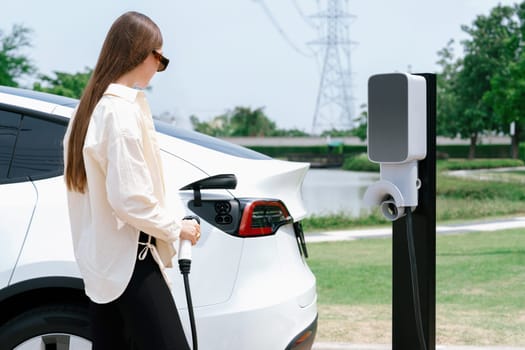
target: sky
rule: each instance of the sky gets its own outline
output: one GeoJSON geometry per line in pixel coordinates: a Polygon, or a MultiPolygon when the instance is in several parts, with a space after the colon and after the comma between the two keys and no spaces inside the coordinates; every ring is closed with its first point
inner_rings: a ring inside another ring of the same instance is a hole
{"type": "MultiPolygon", "coordinates": [[[[124,12],[131,10],[144,13],[157,23],[163,33],[164,41],[163,52],[171,61],[168,69],[154,77],[147,95],[154,115],[166,113],[175,116],[177,125],[189,128],[189,115],[195,115],[201,120],[207,120],[240,106],[263,109],[279,128],[289,129],[295,128],[308,132],[312,131],[317,96],[319,91],[322,51],[313,56],[312,51],[320,48],[307,43],[318,39],[319,33],[312,25],[312,15],[327,5],[325,0],[98,0],[85,1],[63,0],[20,0],[3,3],[0,13],[0,30],[5,34],[10,32],[13,24],[21,24],[32,29],[32,47],[22,51],[34,61],[41,74],[51,75],[55,71],[77,73],[95,65],[104,38],[113,21],[124,12]]],[[[374,74],[405,71],[435,73],[439,71],[437,52],[452,38],[456,41],[456,54],[461,55],[460,41],[467,38],[460,25],[471,25],[477,15],[485,15],[498,4],[509,5],[518,1],[510,0],[347,0],[347,4],[350,14],[354,15],[349,27],[350,39],[356,43],[351,50],[352,93],[356,115],[367,98],[367,79],[374,74]]]]}

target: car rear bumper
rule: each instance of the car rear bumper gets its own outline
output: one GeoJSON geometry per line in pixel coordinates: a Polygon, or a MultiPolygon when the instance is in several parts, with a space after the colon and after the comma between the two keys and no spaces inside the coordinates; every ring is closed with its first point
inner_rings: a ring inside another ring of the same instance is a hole
{"type": "Polygon", "coordinates": [[[318,319],[317,315],[313,322],[296,336],[294,338],[288,345],[285,350],[310,350],[313,346],[317,330],[318,319]]]}
{"type": "MultiPolygon", "coordinates": [[[[203,349],[226,350],[241,350],[245,349],[258,350],[278,349],[289,350],[310,350],[314,340],[317,323],[317,305],[316,301],[305,307],[298,306],[297,300],[294,298],[279,304],[258,308],[240,309],[228,303],[202,308],[195,309],[199,347],[203,349]],[[297,340],[308,331],[313,332],[301,343],[296,345],[297,340]]],[[[179,310],[189,341],[191,338],[187,310],[179,310]]]]}

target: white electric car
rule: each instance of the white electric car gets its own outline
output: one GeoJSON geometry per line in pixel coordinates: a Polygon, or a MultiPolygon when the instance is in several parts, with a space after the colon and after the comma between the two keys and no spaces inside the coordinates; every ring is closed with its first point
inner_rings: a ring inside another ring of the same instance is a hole
{"type": "MultiPolygon", "coordinates": [[[[178,129],[166,124],[156,123],[164,166],[167,191],[171,199],[180,204],[180,213],[197,215],[201,218],[202,238],[193,250],[193,261],[189,277],[195,314],[199,346],[203,350],[311,350],[317,327],[316,281],[306,262],[307,253],[300,221],[306,215],[301,196],[301,186],[309,164],[276,160],[250,150],[195,132],[178,129]]],[[[87,301],[72,250],[63,173],[62,141],[69,119],[77,100],[21,89],[0,87],[0,349],[91,349],[87,301]]],[[[191,335],[183,282],[177,266],[169,271],[174,288],[173,293],[190,345],[191,335]]]]}

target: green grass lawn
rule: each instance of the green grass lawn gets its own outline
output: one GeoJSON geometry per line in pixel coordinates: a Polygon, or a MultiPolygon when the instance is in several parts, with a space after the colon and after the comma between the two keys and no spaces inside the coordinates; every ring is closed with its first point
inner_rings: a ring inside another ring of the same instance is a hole
{"type": "MultiPolygon", "coordinates": [[[[525,346],[525,229],[487,233],[474,233],[459,235],[437,236],[436,331],[438,344],[474,345],[504,345],[525,346]]],[[[392,239],[369,239],[346,242],[310,244],[309,249],[311,257],[308,261],[317,278],[319,299],[319,327],[318,340],[363,343],[391,343],[391,335],[392,239]]],[[[483,169],[523,165],[507,160],[442,161],[438,165],[436,214],[438,223],[520,215],[525,214],[525,172],[521,170],[506,171],[496,170],[480,171],[466,178],[449,175],[446,171],[460,169],[483,169]]],[[[343,214],[326,217],[309,217],[303,221],[306,233],[318,230],[342,229],[389,225],[377,210],[357,218],[351,218],[343,214]]]]}
{"type": "MultiPolygon", "coordinates": [[[[520,229],[487,233],[473,233],[457,235],[442,235],[437,237],[437,274],[436,278],[437,320],[437,344],[478,345],[525,345],[525,231],[520,229]]],[[[317,279],[319,299],[319,340],[377,343],[390,343],[392,270],[391,263],[392,239],[369,239],[345,242],[309,244],[310,257],[308,262],[317,279]]]]}

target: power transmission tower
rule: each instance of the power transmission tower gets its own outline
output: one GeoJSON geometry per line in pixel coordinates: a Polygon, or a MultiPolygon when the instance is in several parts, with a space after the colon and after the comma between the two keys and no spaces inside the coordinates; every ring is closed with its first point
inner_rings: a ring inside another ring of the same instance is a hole
{"type": "Polygon", "coordinates": [[[351,64],[351,47],[353,43],[350,39],[349,28],[351,19],[356,17],[347,12],[348,0],[324,0],[326,8],[309,17],[319,22],[319,39],[308,44],[322,47],[319,51],[322,56],[322,71],[314,115],[312,129],[312,134],[319,134],[323,131],[333,129],[349,129],[353,127],[354,111],[352,89],[351,83],[352,79],[351,64]]]}

